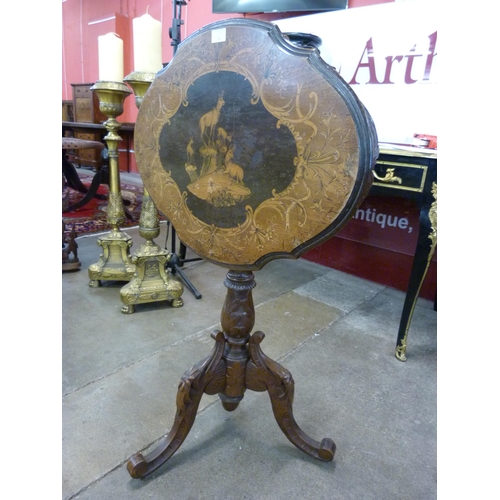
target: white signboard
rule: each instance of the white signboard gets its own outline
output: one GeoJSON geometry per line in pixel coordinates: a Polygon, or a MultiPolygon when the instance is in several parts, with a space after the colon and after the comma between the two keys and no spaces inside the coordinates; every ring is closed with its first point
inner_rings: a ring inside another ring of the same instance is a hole
{"type": "Polygon", "coordinates": [[[436,3],[430,0],[409,0],[398,2],[290,18],[275,22],[282,32],[298,32],[315,34],[322,39],[320,53],[325,62],[335,67],[340,74],[351,86],[371,114],[376,126],[380,142],[411,144],[414,134],[437,135],[437,86],[438,64],[437,49],[438,41],[436,3]]]}

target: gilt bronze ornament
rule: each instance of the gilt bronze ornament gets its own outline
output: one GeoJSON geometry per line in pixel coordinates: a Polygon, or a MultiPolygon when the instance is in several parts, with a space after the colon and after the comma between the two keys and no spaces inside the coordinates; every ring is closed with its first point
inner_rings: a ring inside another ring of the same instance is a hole
{"type": "Polygon", "coordinates": [[[135,266],[131,260],[129,251],[132,244],[132,238],[120,229],[125,219],[125,214],[120,185],[120,178],[118,160],[118,145],[122,139],[117,132],[122,125],[115,118],[123,113],[123,101],[132,93],[124,83],[99,81],[90,88],[98,95],[100,111],[109,118],[104,124],[108,132],[104,139],[108,147],[109,163],[109,196],[107,210],[107,221],[111,228],[110,232],[98,237],[97,244],[103,249],[98,262],[90,266],[88,271],[90,280],[89,286],[96,287],[101,286],[101,280],[128,281],[134,276],[135,266]]]}
{"type": "MultiPolygon", "coordinates": [[[[184,304],[181,296],[184,289],[182,284],[171,276],[166,266],[171,257],[170,253],[155,243],[153,239],[158,237],[160,233],[159,217],[155,204],[146,188],[144,188],[139,227],[139,234],[146,240],[132,256],[132,262],[137,266],[133,279],[121,289],[120,296],[123,304],[121,311],[129,314],[135,312],[135,304],[164,301],[171,301],[172,307],[180,307],[184,304]]],[[[139,110],[144,96],[154,79],[155,75],[150,73],[135,72],[123,79],[134,89],[136,106],[139,110]]]]}

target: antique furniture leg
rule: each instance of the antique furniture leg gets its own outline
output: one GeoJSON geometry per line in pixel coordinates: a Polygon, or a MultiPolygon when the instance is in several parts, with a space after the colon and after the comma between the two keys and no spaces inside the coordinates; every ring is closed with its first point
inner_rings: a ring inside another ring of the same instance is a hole
{"type": "Polygon", "coordinates": [[[260,343],[264,337],[263,332],[257,332],[250,338],[249,347],[251,359],[247,366],[247,387],[252,390],[259,391],[267,390],[270,396],[273,412],[279,426],[287,438],[300,450],[318,459],[325,461],[332,461],[337,447],[330,438],[325,438],[318,442],[312,439],[300,429],[293,416],[292,408],[294,392],[294,383],[290,372],[286,369],[265,355],[260,348],[260,343]]]}
{"type": "MultiPolygon", "coordinates": [[[[62,166],[63,176],[66,181],[68,186],[84,194],[84,197],[77,202],[64,208],[64,211],[69,212],[74,211],[84,206],[94,198],[105,200],[109,197],[106,195],[98,193],[98,188],[103,184],[110,185],[109,169],[108,167],[109,157],[108,152],[102,143],[80,139],[67,138],[63,137],[63,149],[62,166]],[[97,149],[101,149],[102,164],[101,168],[97,171],[92,179],[90,187],[87,188],[81,181],[73,164],[67,160],[64,153],[64,149],[89,149],[87,148],[97,149]]],[[[128,219],[133,221],[134,217],[124,207],[125,215],[128,219]]]]}
{"type": "Polygon", "coordinates": [[[256,332],[253,336],[249,334],[255,323],[255,313],[252,295],[252,290],[255,286],[254,274],[250,271],[229,271],[225,281],[228,290],[221,315],[221,323],[223,330],[212,334],[216,344],[211,354],[184,374],[181,380],[177,396],[177,411],[173,427],[168,435],[152,452],[145,456],[140,453],[133,455],[128,462],[127,467],[130,475],[135,478],[145,477],[157,469],[177,451],[191,429],[203,393],[218,394],[226,411],[234,411],[242,400],[246,389],[257,391],[268,391],[275,417],[282,431],[291,442],[302,451],[318,459],[325,461],[333,460],[336,445],[330,438],[325,438],[320,442],[313,440],[302,431],[295,421],[292,410],[294,385],[290,372],[276,362],[266,356],[260,349],[260,343],[264,337],[263,332],[256,332]]]}
{"type": "MultiPolygon", "coordinates": [[[[437,192],[437,153],[429,150],[424,150],[393,147],[382,146],[381,155],[377,161],[374,172],[375,181],[370,194],[378,196],[391,196],[401,197],[415,202],[419,210],[419,219],[417,241],[406,291],[405,299],[398,330],[395,355],[398,360],[406,361],[407,338],[414,309],[432,259],[437,241],[437,220],[436,216],[437,192]]],[[[437,310],[435,301],[433,310],[437,310]]]]}
{"type": "Polygon", "coordinates": [[[395,354],[397,359],[403,362],[407,360],[406,353],[408,332],[410,327],[411,321],[421,287],[424,280],[437,244],[437,184],[433,182],[432,189],[432,194],[434,198],[429,210],[423,205],[420,215],[420,225],[419,236],[408,288],[403,308],[398,334],[395,354]]]}
{"type": "Polygon", "coordinates": [[[106,199],[106,195],[101,195],[97,193],[99,186],[104,182],[109,183],[107,171],[103,171],[104,167],[97,171],[92,180],[90,187],[88,188],[82,183],[74,166],[66,157],[65,151],[75,149],[96,149],[103,150],[104,146],[101,142],[63,137],[62,140],[62,172],[68,186],[85,195],[82,199],[72,205],[65,207],[64,211],[68,212],[73,211],[86,205],[92,198],[97,197],[100,199],[106,199]]]}
{"type": "Polygon", "coordinates": [[[188,434],[194,422],[199,404],[203,393],[215,394],[224,386],[224,364],[222,360],[224,349],[224,337],[220,331],[211,335],[217,341],[211,354],[190,369],[182,376],[177,395],[177,409],[174,424],[169,433],[153,451],[144,457],[140,452],[133,455],[127,463],[127,468],[131,476],[135,478],[142,478],[152,473],[170,458],[181,445],[188,434]]]}
{"type": "Polygon", "coordinates": [[[66,157],[66,154],[64,148],[64,141],[63,139],[62,160],[62,172],[68,186],[84,194],[88,193],[88,188],[82,183],[74,166],[66,157]]]}
{"type": "Polygon", "coordinates": [[[75,241],[77,234],[73,225],[70,233],[67,238],[65,234],[66,226],[64,220],[62,222],[62,271],[70,271],[77,270],[81,267],[81,263],[78,258],[77,250],[79,245],[75,241]],[[70,255],[73,254],[73,257],[70,255]]]}
{"type": "Polygon", "coordinates": [[[99,186],[104,182],[103,177],[105,173],[103,168],[97,172],[92,179],[90,187],[87,190],[84,197],[77,202],[72,205],[68,206],[65,211],[68,212],[74,211],[84,206],[89,202],[95,197],[99,197],[104,196],[97,193],[99,186]]]}

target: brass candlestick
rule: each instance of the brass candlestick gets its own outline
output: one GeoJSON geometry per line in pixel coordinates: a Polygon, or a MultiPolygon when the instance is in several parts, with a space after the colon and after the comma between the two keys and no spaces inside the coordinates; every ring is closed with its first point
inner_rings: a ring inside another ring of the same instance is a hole
{"type": "Polygon", "coordinates": [[[154,80],[156,75],[155,73],[148,73],[144,72],[134,71],[129,75],[124,78],[124,82],[127,82],[132,88],[134,92],[135,98],[135,102],[138,109],[140,109],[144,96],[149,88],[151,84],[154,80]]]}
{"type": "Polygon", "coordinates": [[[108,147],[109,161],[110,188],[107,212],[107,221],[111,227],[111,231],[98,238],[97,243],[103,250],[98,262],[89,266],[89,286],[96,287],[101,286],[101,280],[130,281],[134,275],[135,269],[129,251],[132,244],[132,238],[120,230],[120,226],[125,220],[125,214],[121,192],[118,159],[118,145],[122,139],[117,133],[121,125],[115,118],[123,113],[123,103],[126,97],[132,93],[125,83],[120,82],[98,81],[90,88],[98,95],[100,111],[109,118],[104,124],[108,132],[104,139],[108,147]]]}
{"type": "MultiPolygon", "coordinates": [[[[136,267],[136,272],[130,282],[121,288],[120,292],[121,300],[125,305],[121,307],[121,312],[130,314],[135,312],[135,304],[170,300],[173,307],[179,307],[183,305],[181,297],[183,290],[183,285],[169,274],[166,268],[166,264],[171,259],[171,254],[157,245],[153,240],[160,234],[158,211],[148,191],[144,187],[140,219],[139,233],[146,240],[132,257],[132,261],[136,267]]],[[[140,108],[144,96],[156,75],[151,73],[133,72],[124,79],[134,90],[136,106],[140,108]]]]}

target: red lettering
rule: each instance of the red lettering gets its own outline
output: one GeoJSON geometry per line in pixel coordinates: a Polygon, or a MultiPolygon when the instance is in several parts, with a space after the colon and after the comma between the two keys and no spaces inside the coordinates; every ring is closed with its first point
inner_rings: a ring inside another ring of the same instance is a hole
{"type": "Polygon", "coordinates": [[[430,75],[431,69],[434,58],[437,54],[435,52],[436,45],[437,39],[437,31],[427,37],[430,39],[429,52],[427,58],[425,67],[423,80],[430,80],[430,75]]]}
{"type": "Polygon", "coordinates": [[[390,77],[392,68],[392,65],[394,61],[400,62],[403,58],[403,56],[388,56],[384,59],[386,59],[386,68],[384,80],[382,83],[385,84],[394,84],[394,82],[390,81],[390,77]]]}
{"type": "MultiPolygon", "coordinates": [[[[374,53],[373,41],[371,37],[366,43],[360,59],[353,76],[349,82],[350,85],[360,84],[357,80],[358,72],[362,69],[367,69],[369,78],[366,84],[395,84],[391,79],[391,75],[395,62],[400,62],[405,58],[407,59],[404,78],[404,84],[412,84],[420,81],[412,76],[413,66],[415,59],[424,55],[415,53],[416,49],[416,45],[414,45],[407,55],[389,56],[385,57],[386,63],[384,78],[382,82],[377,81],[376,67],[374,53]]],[[[434,57],[438,54],[436,53],[437,35],[437,31],[428,36],[429,40],[429,47],[422,81],[429,81],[434,57]]]]}
{"type": "Polygon", "coordinates": [[[412,49],[410,50],[410,54],[406,56],[407,58],[407,65],[405,73],[405,83],[407,84],[411,84],[417,82],[417,80],[415,80],[411,77],[411,73],[413,62],[415,57],[422,57],[422,55],[420,54],[414,54],[416,46],[414,45],[412,49]]]}
{"type": "Polygon", "coordinates": [[[357,84],[356,78],[359,68],[368,68],[370,77],[367,83],[370,84],[377,84],[381,83],[376,79],[375,62],[373,56],[373,43],[371,37],[367,42],[353,77],[349,83],[350,85],[357,84]],[[366,52],[368,60],[367,62],[362,62],[364,57],[366,52]]]}

